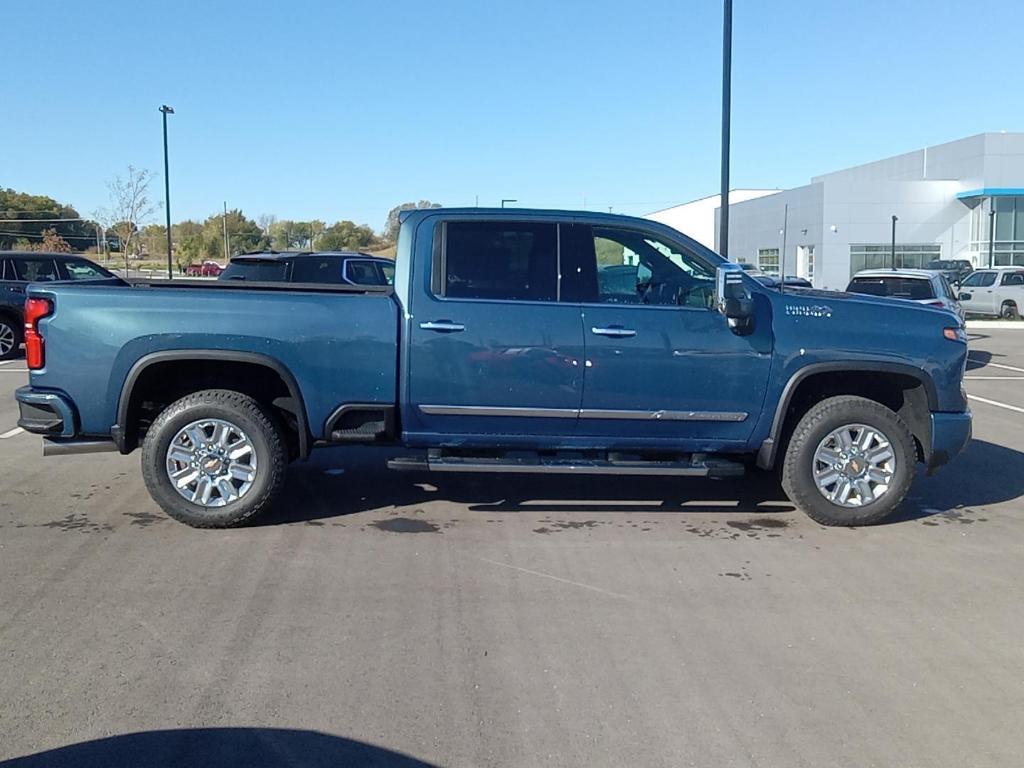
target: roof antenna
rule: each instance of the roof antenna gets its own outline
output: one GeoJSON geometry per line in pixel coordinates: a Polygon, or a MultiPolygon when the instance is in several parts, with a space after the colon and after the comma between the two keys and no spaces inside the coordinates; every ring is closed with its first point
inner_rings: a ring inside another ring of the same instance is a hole
{"type": "Polygon", "coordinates": [[[788,202],[784,207],[784,223],[782,231],[782,250],[780,260],[780,279],[779,290],[780,294],[784,294],[785,280],[785,265],[787,241],[788,219],[788,202]]]}

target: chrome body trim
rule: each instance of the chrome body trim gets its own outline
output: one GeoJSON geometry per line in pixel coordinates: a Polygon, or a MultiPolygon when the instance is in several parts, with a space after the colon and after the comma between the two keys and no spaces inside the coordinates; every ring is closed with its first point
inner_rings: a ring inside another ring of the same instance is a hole
{"type": "Polygon", "coordinates": [[[741,422],[747,419],[748,414],[744,412],[690,411],[659,410],[655,411],[520,407],[465,406],[455,405],[419,405],[418,410],[427,415],[471,416],[484,417],[573,418],[620,420],[702,421],[723,422],[741,422]]]}

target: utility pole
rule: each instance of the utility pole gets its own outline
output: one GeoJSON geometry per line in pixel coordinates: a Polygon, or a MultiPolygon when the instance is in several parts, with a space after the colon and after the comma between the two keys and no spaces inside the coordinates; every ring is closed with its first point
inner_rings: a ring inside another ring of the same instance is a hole
{"type": "Polygon", "coordinates": [[[896,228],[896,224],[899,218],[895,215],[892,215],[892,228],[891,251],[891,267],[894,271],[896,268],[895,260],[896,228]]]}
{"type": "Polygon", "coordinates": [[[723,257],[728,258],[729,217],[729,183],[731,82],[732,5],[732,0],[724,0],[723,27],[723,47],[721,141],[721,174],[719,238],[719,252],[723,257]]]}
{"type": "Polygon", "coordinates": [[[101,243],[100,234],[100,225],[97,223],[95,227],[96,231],[96,238],[97,260],[100,256],[101,243]]]}
{"type": "Polygon", "coordinates": [[[172,251],[171,218],[169,196],[169,172],[167,126],[167,114],[174,114],[174,109],[166,105],[162,105],[159,110],[162,114],[163,124],[163,134],[165,192],[166,231],[167,245],[167,275],[169,280],[173,279],[172,264],[172,251]]]}
{"type": "Polygon", "coordinates": [[[989,199],[989,243],[989,254],[988,265],[990,269],[994,267],[994,219],[995,215],[994,206],[994,200],[991,196],[989,199]]]}
{"type": "Polygon", "coordinates": [[[225,266],[230,261],[229,250],[229,245],[227,225],[227,215],[226,200],[223,204],[223,228],[224,250],[225,266]]]}

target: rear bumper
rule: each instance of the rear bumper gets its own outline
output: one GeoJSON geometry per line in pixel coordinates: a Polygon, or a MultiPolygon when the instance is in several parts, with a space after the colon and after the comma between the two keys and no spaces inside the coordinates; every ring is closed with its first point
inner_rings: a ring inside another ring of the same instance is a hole
{"type": "Polygon", "coordinates": [[[968,410],[961,413],[931,412],[931,448],[928,461],[928,470],[932,471],[949,462],[962,452],[971,439],[972,435],[972,413],[968,410]]]}
{"type": "Polygon", "coordinates": [[[30,385],[16,389],[15,398],[19,405],[19,414],[18,426],[29,432],[50,437],[63,438],[73,438],[77,431],[77,417],[74,407],[68,398],[58,393],[34,390],[30,385]]]}

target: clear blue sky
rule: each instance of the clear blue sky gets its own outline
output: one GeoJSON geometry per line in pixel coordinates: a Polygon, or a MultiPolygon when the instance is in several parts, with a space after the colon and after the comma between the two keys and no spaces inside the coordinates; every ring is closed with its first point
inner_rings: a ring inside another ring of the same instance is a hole
{"type": "MultiPolygon", "coordinates": [[[[6,79],[0,132],[0,185],[55,197],[87,214],[106,203],[105,181],[131,164],[163,173],[159,104],[170,103],[172,218],[205,218],[226,202],[253,217],[268,212],[283,218],[351,219],[379,228],[392,204],[425,198],[448,205],[497,205],[501,197],[517,198],[520,205],[598,209],[639,214],[718,191],[722,2],[663,0],[373,2],[369,0],[261,2],[96,0],[89,2],[4,3],[3,46],[6,79]]],[[[1018,0],[990,0],[982,5],[934,0],[835,2],[735,0],[733,83],[733,187],[785,187],[805,183],[811,175],[979,132],[1024,129],[1024,101],[1010,53],[1019,49],[1024,7],[1018,0]]],[[[162,200],[162,177],[152,191],[162,200]]]]}

